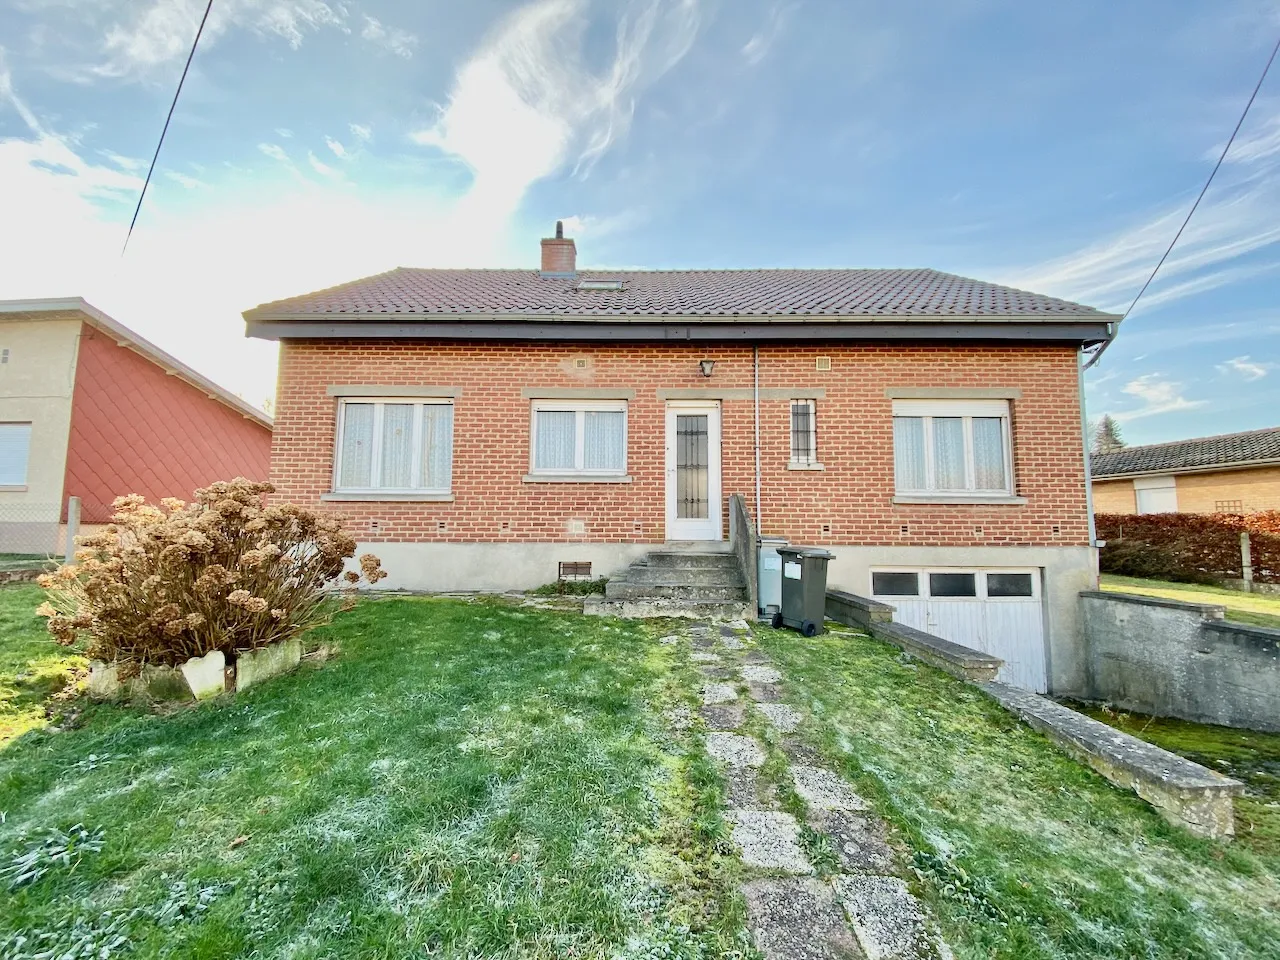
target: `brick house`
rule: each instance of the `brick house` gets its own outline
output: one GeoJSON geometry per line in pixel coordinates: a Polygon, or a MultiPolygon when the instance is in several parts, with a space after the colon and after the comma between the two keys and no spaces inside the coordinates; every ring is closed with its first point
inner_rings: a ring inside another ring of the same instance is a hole
{"type": "Polygon", "coordinates": [[[351,518],[360,539],[382,556],[391,586],[432,590],[526,588],[556,579],[561,562],[589,564],[593,575],[611,575],[610,594],[679,596],[689,563],[671,554],[692,544],[700,555],[724,549],[729,495],[739,493],[760,533],[832,548],[831,585],[896,604],[901,619],[996,651],[1029,643],[1027,686],[1069,689],[1075,681],[1076,592],[1097,582],[1087,497],[1079,380],[1081,349],[1111,337],[1117,318],[1081,305],[927,270],[578,271],[574,241],[558,235],[543,240],[541,270],[398,270],[246,311],[247,335],[281,342],[271,477],[283,499],[335,508],[351,518]]]}
{"type": "Polygon", "coordinates": [[[1093,485],[1094,509],[1101,513],[1138,514],[1170,512],[1193,513],[1248,513],[1280,509],[1280,427],[1127,448],[1093,457],[1093,485]]]}
{"type": "Polygon", "coordinates": [[[216,480],[242,476],[265,480],[270,460],[271,418],[171,356],[81,298],[0,301],[0,552],[60,554],[69,497],[79,498],[85,524],[105,523],[115,497],[136,492],[153,501],[169,496],[188,499],[195,489],[216,480]]]}

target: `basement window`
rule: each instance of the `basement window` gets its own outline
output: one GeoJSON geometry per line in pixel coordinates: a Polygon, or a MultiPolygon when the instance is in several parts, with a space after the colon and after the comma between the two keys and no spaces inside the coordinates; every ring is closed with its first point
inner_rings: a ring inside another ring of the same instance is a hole
{"type": "Polygon", "coordinates": [[[621,291],[625,290],[625,281],[619,280],[597,279],[599,280],[583,279],[577,284],[576,289],[580,291],[621,291]]]}

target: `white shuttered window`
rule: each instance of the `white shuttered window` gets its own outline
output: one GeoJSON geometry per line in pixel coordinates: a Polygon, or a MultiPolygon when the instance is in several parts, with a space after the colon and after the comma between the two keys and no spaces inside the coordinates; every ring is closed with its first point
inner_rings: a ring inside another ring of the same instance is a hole
{"type": "Polygon", "coordinates": [[[451,401],[440,399],[360,399],[341,400],[339,404],[334,487],[336,493],[374,492],[448,494],[451,488],[453,432],[453,406],[451,401]]]}

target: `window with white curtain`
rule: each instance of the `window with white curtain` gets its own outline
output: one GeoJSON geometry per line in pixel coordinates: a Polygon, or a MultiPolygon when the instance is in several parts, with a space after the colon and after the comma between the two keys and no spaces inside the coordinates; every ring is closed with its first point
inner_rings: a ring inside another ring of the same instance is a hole
{"type": "Polygon", "coordinates": [[[28,422],[21,423],[0,423],[0,486],[23,486],[27,484],[28,467],[32,425],[28,422]]]}
{"type": "Polygon", "coordinates": [[[341,494],[363,492],[448,494],[451,488],[453,433],[453,405],[451,400],[407,398],[369,399],[342,399],[339,404],[334,489],[341,494]]]}
{"type": "Polygon", "coordinates": [[[531,434],[531,474],[581,474],[585,476],[617,476],[626,474],[627,423],[625,401],[559,401],[548,400],[533,402],[531,434]]]}
{"type": "Polygon", "coordinates": [[[897,492],[904,494],[1011,494],[1013,490],[1010,449],[1009,411],[1007,401],[952,401],[898,400],[893,405],[895,483],[897,492]]]}

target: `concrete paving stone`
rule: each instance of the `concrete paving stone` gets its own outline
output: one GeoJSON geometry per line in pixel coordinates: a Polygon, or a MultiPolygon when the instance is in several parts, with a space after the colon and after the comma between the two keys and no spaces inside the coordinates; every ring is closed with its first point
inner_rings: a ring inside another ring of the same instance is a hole
{"type": "Polygon", "coordinates": [[[799,823],[788,813],[751,810],[729,810],[725,817],[732,825],[731,839],[739,847],[743,863],[750,867],[792,874],[806,874],[814,872],[812,866],[799,845],[799,823]]]}
{"type": "Polygon", "coordinates": [[[759,703],[778,703],[784,699],[782,688],[777,684],[748,682],[748,689],[750,698],[759,703]]]}
{"type": "Polygon", "coordinates": [[[795,790],[812,810],[829,811],[856,811],[868,809],[868,803],[855,792],[851,786],[833,771],[821,767],[804,765],[793,765],[791,771],[795,790]]]}
{"type": "Polygon", "coordinates": [[[720,642],[725,649],[732,651],[739,651],[744,649],[745,645],[738,635],[730,633],[730,635],[722,636],[720,642]]]}
{"type": "Polygon", "coordinates": [[[747,767],[758,768],[764,764],[766,757],[764,750],[760,743],[753,738],[729,732],[711,732],[706,735],[706,751],[715,759],[732,767],[747,767]]]}
{"type": "Polygon", "coordinates": [[[841,907],[827,884],[812,878],[755,880],[743,885],[742,891],[747,907],[748,920],[755,946],[767,960],[842,960],[863,957],[850,930],[841,907]]]}
{"type": "Polygon", "coordinates": [[[709,651],[695,650],[690,656],[691,660],[696,663],[721,663],[721,657],[717,654],[709,651]]]}
{"type": "Polygon", "coordinates": [[[739,703],[735,705],[707,705],[700,708],[699,714],[712,730],[725,731],[731,731],[740,728],[745,721],[745,707],[739,703]]]}
{"type": "Polygon", "coordinates": [[[705,635],[693,637],[691,642],[693,647],[697,650],[702,650],[707,651],[713,649],[717,643],[712,637],[705,635]]]}
{"type": "Polygon", "coordinates": [[[757,770],[747,767],[729,769],[726,774],[726,797],[727,805],[730,810],[755,810],[759,811],[776,809],[778,805],[775,786],[761,778],[757,770]]]}
{"type": "Polygon", "coordinates": [[[746,664],[739,669],[744,680],[762,684],[773,684],[782,680],[782,674],[775,667],[761,664],[746,664]]]}
{"type": "Polygon", "coordinates": [[[693,717],[691,711],[687,706],[682,705],[673,708],[666,712],[666,717],[673,730],[682,731],[689,729],[692,724],[693,717]]]}
{"type": "Polygon", "coordinates": [[[780,744],[781,750],[793,764],[800,764],[810,766],[820,766],[823,761],[820,755],[805,743],[795,738],[784,738],[780,744]]]}
{"type": "Polygon", "coordinates": [[[834,880],[835,894],[842,904],[852,925],[859,944],[869,960],[912,960],[929,954],[920,904],[909,891],[904,881],[895,877],[855,876],[841,875],[834,880]]]}
{"type": "Polygon", "coordinates": [[[704,705],[709,705],[733,702],[738,699],[737,688],[731,683],[713,683],[704,684],[702,691],[702,701],[704,705]]]}
{"type": "Polygon", "coordinates": [[[815,829],[827,835],[833,843],[843,871],[854,873],[887,874],[893,871],[894,855],[885,840],[885,828],[883,822],[877,818],[844,811],[820,811],[811,816],[810,823],[815,829]]]}
{"type": "Polygon", "coordinates": [[[659,639],[659,643],[665,645],[675,645],[679,643],[681,637],[673,634],[671,635],[664,636],[659,639]]]}
{"type": "Polygon", "coordinates": [[[757,649],[753,649],[746,652],[743,656],[743,662],[750,664],[760,664],[771,665],[772,661],[766,653],[757,649]]]}
{"type": "Polygon", "coordinates": [[[701,664],[697,668],[698,672],[704,677],[708,679],[722,681],[729,681],[735,679],[737,675],[735,671],[731,668],[723,665],[701,664]]]}
{"type": "Polygon", "coordinates": [[[802,715],[785,703],[760,703],[756,707],[771,725],[781,733],[791,733],[798,727],[802,720],[802,715]]]}
{"type": "Polygon", "coordinates": [[[741,619],[737,619],[728,622],[725,626],[734,631],[740,634],[748,634],[752,631],[748,621],[741,619]]]}

